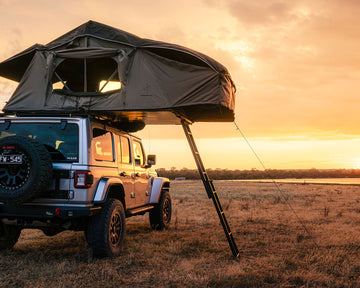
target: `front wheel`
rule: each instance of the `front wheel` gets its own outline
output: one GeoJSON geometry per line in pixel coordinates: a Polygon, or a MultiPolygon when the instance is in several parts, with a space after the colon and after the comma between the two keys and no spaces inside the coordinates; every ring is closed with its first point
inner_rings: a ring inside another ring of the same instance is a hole
{"type": "Polygon", "coordinates": [[[0,222],[0,250],[12,248],[16,243],[17,242],[21,232],[21,229],[16,226],[7,225],[0,222]]]}
{"type": "Polygon", "coordinates": [[[171,213],[172,209],[171,205],[171,201],[170,192],[166,191],[162,193],[159,203],[154,207],[154,209],[149,212],[149,218],[152,229],[156,230],[160,230],[167,229],[169,226],[171,218],[171,213]]]}
{"type": "Polygon", "coordinates": [[[99,214],[91,217],[88,225],[87,236],[88,245],[93,249],[94,256],[99,257],[116,257],[120,255],[122,248],[125,232],[125,214],[123,204],[118,199],[109,199],[104,206],[99,214]]]}

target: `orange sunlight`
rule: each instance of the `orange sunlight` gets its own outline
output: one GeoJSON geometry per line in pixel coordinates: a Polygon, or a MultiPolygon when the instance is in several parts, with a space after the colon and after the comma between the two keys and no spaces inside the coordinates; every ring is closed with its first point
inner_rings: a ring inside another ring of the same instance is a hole
{"type": "Polygon", "coordinates": [[[101,92],[105,92],[117,90],[121,89],[121,82],[117,81],[110,81],[108,82],[104,80],[99,83],[99,90],[101,90],[101,92]]]}
{"type": "MultiPolygon", "coordinates": [[[[360,153],[359,149],[360,139],[332,140],[311,139],[291,140],[282,139],[279,137],[269,137],[265,138],[257,137],[249,138],[248,141],[252,147],[252,150],[243,138],[240,135],[236,138],[215,138],[209,139],[205,138],[195,139],[200,153],[203,159],[205,166],[210,168],[235,169],[263,169],[262,165],[252,151],[253,149],[267,169],[307,169],[311,168],[324,169],[347,169],[360,168],[360,153]]],[[[179,169],[184,168],[196,168],[195,163],[186,139],[166,139],[155,139],[156,135],[151,133],[151,138],[146,132],[142,134],[144,146],[149,154],[157,154],[157,168],[168,168],[175,167],[179,169]]]]}
{"type": "MultiPolygon", "coordinates": [[[[206,54],[220,62],[228,69],[237,88],[235,115],[236,121],[245,134],[267,168],[281,169],[294,168],[360,168],[360,116],[358,112],[360,89],[358,84],[360,51],[359,22],[360,5],[355,1],[330,1],[324,6],[322,2],[306,0],[294,1],[280,1],[271,0],[263,2],[251,1],[187,1],[180,7],[169,1],[160,0],[156,5],[145,1],[121,6],[121,13],[132,17],[118,17],[118,9],[112,9],[120,4],[113,0],[107,0],[106,5],[81,1],[71,3],[71,9],[63,10],[64,3],[45,4],[37,7],[26,1],[20,5],[14,5],[9,1],[0,1],[1,17],[2,36],[0,40],[0,62],[37,43],[46,44],[73,28],[91,19],[146,38],[182,45],[206,54]],[[51,20],[60,9],[66,22],[53,20],[50,27],[44,24],[43,14],[51,20]],[[142,21],[151,14],[154,21],[142,21]]],[[[210,168],[249,169],[261,167],[259,163],[231,123],[195,123],[192,128],[205,164],[210,168]]],[[[158,154],[158,167],[196,167],[181,127],[160,126],[146,128],[138,133],[148,147],[147,152],[158,154]]],[[[0,100],[1,106],[6,102],[16,87],[13,82],[0,78],[0,100]]],[[[121,82],[107,84],[103,92],[121,88],[121,82]]]]}

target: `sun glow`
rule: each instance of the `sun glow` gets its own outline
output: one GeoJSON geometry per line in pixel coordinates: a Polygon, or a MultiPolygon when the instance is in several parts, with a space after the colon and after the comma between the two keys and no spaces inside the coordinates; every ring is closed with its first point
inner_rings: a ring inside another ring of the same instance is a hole
{"type": "MultiPolygon", "coordinates": [[[[252,150],[242,137],[222,138],[200,138],[196,137],[196,142],[206,167],[211,168],[236,169],[263,168],[259,161],[252,151],[253,149],[267,169],[307,169],[311,168],[322,169],[360,169],[360,155],[358,149],[360,139],[315,139],[304,136],[295,135],[287,137],[255,137],[247,139],[252,147],[252,150]]],[[[179,138],[175,139],[168,139],[158,138],[157,130],[151,126],[138,133],[143,138],[146,151],[150,154],[158,154],[157,168],[169,168],[174,166],[180,169],[184,167],[189,168],[193,168],[195,164],[186,140],[178,134],[179,138]],[[176,151],[176,162],[175,160],[174,151],[176,151]]]]}
{"type": "Polygon", "coordinates": [[[356,158],[349,161],[351,162],[354,169],[360,169],[360,158],[356,158]]]}
{"type": "Polygon", "coordinates": [[[226,51],[229,51],[234,57],[237,61],[241,63],[242,67],[251,73],[254,69],[255,63],[254,59],[249,55],[254,52],[254,49],[251,47],[249,42],[243,40],[239,40],[235,41],[231,39],[230,40],[226,40],[220,41],[216,44],[216,48],[226,51]]]}

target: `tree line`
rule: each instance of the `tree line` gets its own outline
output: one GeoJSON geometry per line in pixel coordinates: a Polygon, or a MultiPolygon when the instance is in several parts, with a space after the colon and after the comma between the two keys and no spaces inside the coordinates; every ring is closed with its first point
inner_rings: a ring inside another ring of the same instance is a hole
{"type": "MultiPolygon", "coordinates": [[[[293,178],[297,179],[310,178],[360,178],[360,169],[314,169],[316,168],[308,169],[276,169],[258,170],[254,168],[250,170],[240,170],[218,169],[207,169],[207,172],[211,179],[216,180],[235,180],[258,179],[280,179],[293,178]]],[[[160,177],[165,177],[171,179],[200,179],[199,173],[197,169],[189,169],[185,168],[179,169],[172,167],[171,169],[159,168],[156,171],[160,177]]]]}

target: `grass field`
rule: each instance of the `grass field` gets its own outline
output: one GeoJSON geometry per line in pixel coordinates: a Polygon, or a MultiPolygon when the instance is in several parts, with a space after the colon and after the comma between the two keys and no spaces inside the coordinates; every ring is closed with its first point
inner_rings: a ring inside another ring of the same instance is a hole
{"type": "Polygon", "coordinates": [[[12,250],[0,251],[0,287],[268,287],[360,287],[360,186],[279,184],[280,188],[286,194],[285,199],[279,194],[273,183],[246,183],[226,181],[216,181],[215,185],[241,255],[238,260],[234,260],[211,200],[207,196],[200,181],[173,181],[171,189],[173,208],[172,224],[169,230],[157,232],[150,229],[147,215],[127,219],[127,233],[122,256],[114,259],[89,259],[84,233],[80,232],[64,232],[52,237],[48,237],[38,230],[23,230],[19,241],[12,250]]]}

